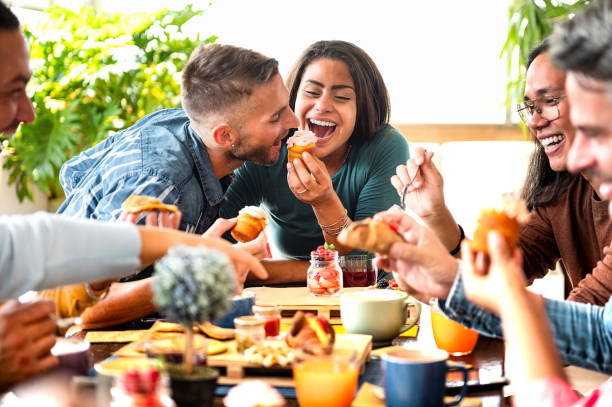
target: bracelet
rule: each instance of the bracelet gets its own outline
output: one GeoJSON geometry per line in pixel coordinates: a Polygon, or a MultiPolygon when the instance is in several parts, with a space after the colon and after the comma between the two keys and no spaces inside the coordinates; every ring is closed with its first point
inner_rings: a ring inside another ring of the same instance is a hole
{"type": "Polygon", "coordinates": [[[348,226],[349,222],[349,218],[347,217],[346,216],[345,222],[340,226],[336,228],[322,228],[324,232],[325,233],[330,236],[336,236],[340,234],[343,229],[344,229],[348,226]]]}
{"type": "Polygon", "coordinates": [[[457,254],[460,250],[461,244],[465,237],[465,234],[463,228],[460,226],[462,225],[457,224],[458,228],[459,226],[460,233],[460,237],[459,241],[454,249],[453,249],[449,252],[451,256],[453,256],[457,254]]]}
{"type": "Polygon", "coordinates": [[[110,287],[110,284],[109,286],[102,290],[94,290],[96,291],[102,291],[101,295],[97,295],[92,288],[89,283],[86,283],[85,286],[86,291],[89,297],[92,301],[97,302],[105,298],[107,295],[109,291],[110,287]]]}
{"type": "Polygon", "coordinates": [[[323,225],[319,223],[320,227],[323,228],[327,228],[332,227],[344,221],[347,216],[347,210],[346,208],[344,213],[337,221],[327,225],[323,225]]]}

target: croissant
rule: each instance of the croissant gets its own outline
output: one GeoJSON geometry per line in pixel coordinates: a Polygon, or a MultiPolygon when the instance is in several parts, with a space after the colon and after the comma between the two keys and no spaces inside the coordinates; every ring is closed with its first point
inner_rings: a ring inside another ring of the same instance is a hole
{"type": "Polygon", "coordinates": [[[338,241],[344,245],[353,248],[377,253],[388,254],[391,245],[396,242],[403,242],[404,240],[400,234],[395,231],[387,224],[381,221],[375,220],[371,218],[367,218],[360,221],[353,222],[338,235],[338,241]]]}

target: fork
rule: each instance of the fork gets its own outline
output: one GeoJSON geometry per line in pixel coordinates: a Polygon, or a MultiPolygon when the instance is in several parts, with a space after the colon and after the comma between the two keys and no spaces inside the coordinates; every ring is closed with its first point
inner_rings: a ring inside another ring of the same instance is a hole
{"type": "Polygon", "coordinates": [[[417,167],[417,170],[412,178],[407,184],[403,186],[400,193],[401,197],[400,205],[403,207],[405,206],[405,201],[407,190],[407,189],[415,180],[419,173],[420,167],[417,167]]]}

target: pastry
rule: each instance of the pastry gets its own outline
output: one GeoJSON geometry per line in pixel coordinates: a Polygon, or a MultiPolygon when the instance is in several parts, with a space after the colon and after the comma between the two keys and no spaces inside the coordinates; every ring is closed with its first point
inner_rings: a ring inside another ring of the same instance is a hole
{"type": "Polygon", "coordinates": [[[292,349],[287,346],[286,344],[281,342],[281,345],[254,345],[244,351],[244,356],[247,362],[268,367],[279,365],[283,367],[288,366],[288,364],[292,362],[294,357],[292,349]]]}
{"type": "Polygon", "coordinates": [[[206,322],[198,324],[199,329],[203,333],[208,337],[220,340],[224,340],[233,339],[235,336],[235,329],[228,328],[224,328],[214,325],[209,322],[206,322]]]}
{"type": "Polygon", "coordinates": [[[237,222],[230,234],[239,242],[248,242],[255,239],[268,223],[266,213],[260,208],[256,206],[247,206],[240,210],[237,218],[237,222]]]}
{"type": "Polygon", "coordinates": [[[156,198],[148,196],[142,195],[131,195],[123,202],[121,207],[124,212],[131,213],[136,213],[144,211],[162,211],[177,212],[178,210],[177,205],[166,204],[156,198]]]}
{"type": "Polygon", "coordinates": [[[381,221],[370,218],[367,218],[360,221],[353,222],[340,232],[338,236],[338,241],[344,245],[351,248],[384,254],[388,254],[391,245],[396,242],[404,242],[403,238],[396,230],[393,226],[381,221]]]}
{"type": "Polygon", "coordinates": [[[316,144],[317,138],[314,133],[308,130],[299,130],[294,133],[294,135],[287,140],[288,158],[288,162],[292,162],[296,158],[301,159],[302,153],[306,151],[310,151],[314,148],[316,144]]]}
{"type": "Polygon", "coordinates": [[[470,246],[472,250],[488,253],[487,238],[489,231],[495,230],[501,234],[505,239],[510,249],[513,250],[516,246],[518,239],[520,224],[525,222],[529,216],[524,200],[508,197],[504,197],[502,201],[494,207],[481,210],[470,246]]]}
{"type": "Polygon", "coordinates": [[[325,318],[316,316],[310,313],[304,313],[298,310],[293,319],[292,324],[285,337],[285,341],[291,348],[298,349],[311,354],[318,355],[331,354],[335,340],[335,333],[331,325],[325,318]]]}
{"type": "Polygon", "coordinates": [[[285,401],[278,391],[268,384],[259,380],[251,380],[242,383],[231,388],[223,400],[224,407],[284,407],[285,401]]]}

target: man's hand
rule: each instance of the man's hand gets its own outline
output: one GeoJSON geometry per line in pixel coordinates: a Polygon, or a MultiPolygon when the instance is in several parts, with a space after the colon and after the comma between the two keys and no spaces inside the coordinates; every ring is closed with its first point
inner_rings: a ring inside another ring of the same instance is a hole
{"type": "MultiPolygon", "coordinates": [[[[173,212],[165,211],[148,211],[145,221],[145,226],[154,227],[175,229],[179,228],[182,215],[180,211],[173,212]]],[[[117,220],[121,222],[126,222],[136,224],[140,213],[132,213],[122,212],[119,216],[117,220]]]]}
{"type": "Polygon", "coordinates": [[[56,323],[50,316],[54,311],[54,304],[49,301],[39,301],[27,303],[21,303],[17,301],[9,301],[0,307],[0,390],[5,389],[23,380],[51,369],[58,365],[58,359],[49,353],[55,342],[56,323]]]}
{"type": "Polygon", "coordinates": [[[462,247],[463,273],[463,283],[466,294],[469,300],[490,311],[499,314],[504,305],[525,292],[526,281],[522,269],[522,257],[519,249],[511,252],[504,238],[497,231],[490,231],[487,237],[489,256],[482,252],[472,252],[468,242],[463,242],[462,247]]]}
{"type": "Polygon", "coordinates": [[[458,266],[457,261],[449,254],[447,250],[428,227],[420,223],[415,219],[403,212],[394,210],[390,210],[375,215],[375,218],[387,223],[397,225],[398,231],[403,237],[406,242],[397,242],[392,245],[387,256],[379,256],[376,260],[377,267],[396,272],[399,277],[398,282],[405,289],[410,292],[417,291],[421,293],[420,298],[436,297],[445,299],[454,281],[458,266]]]}

